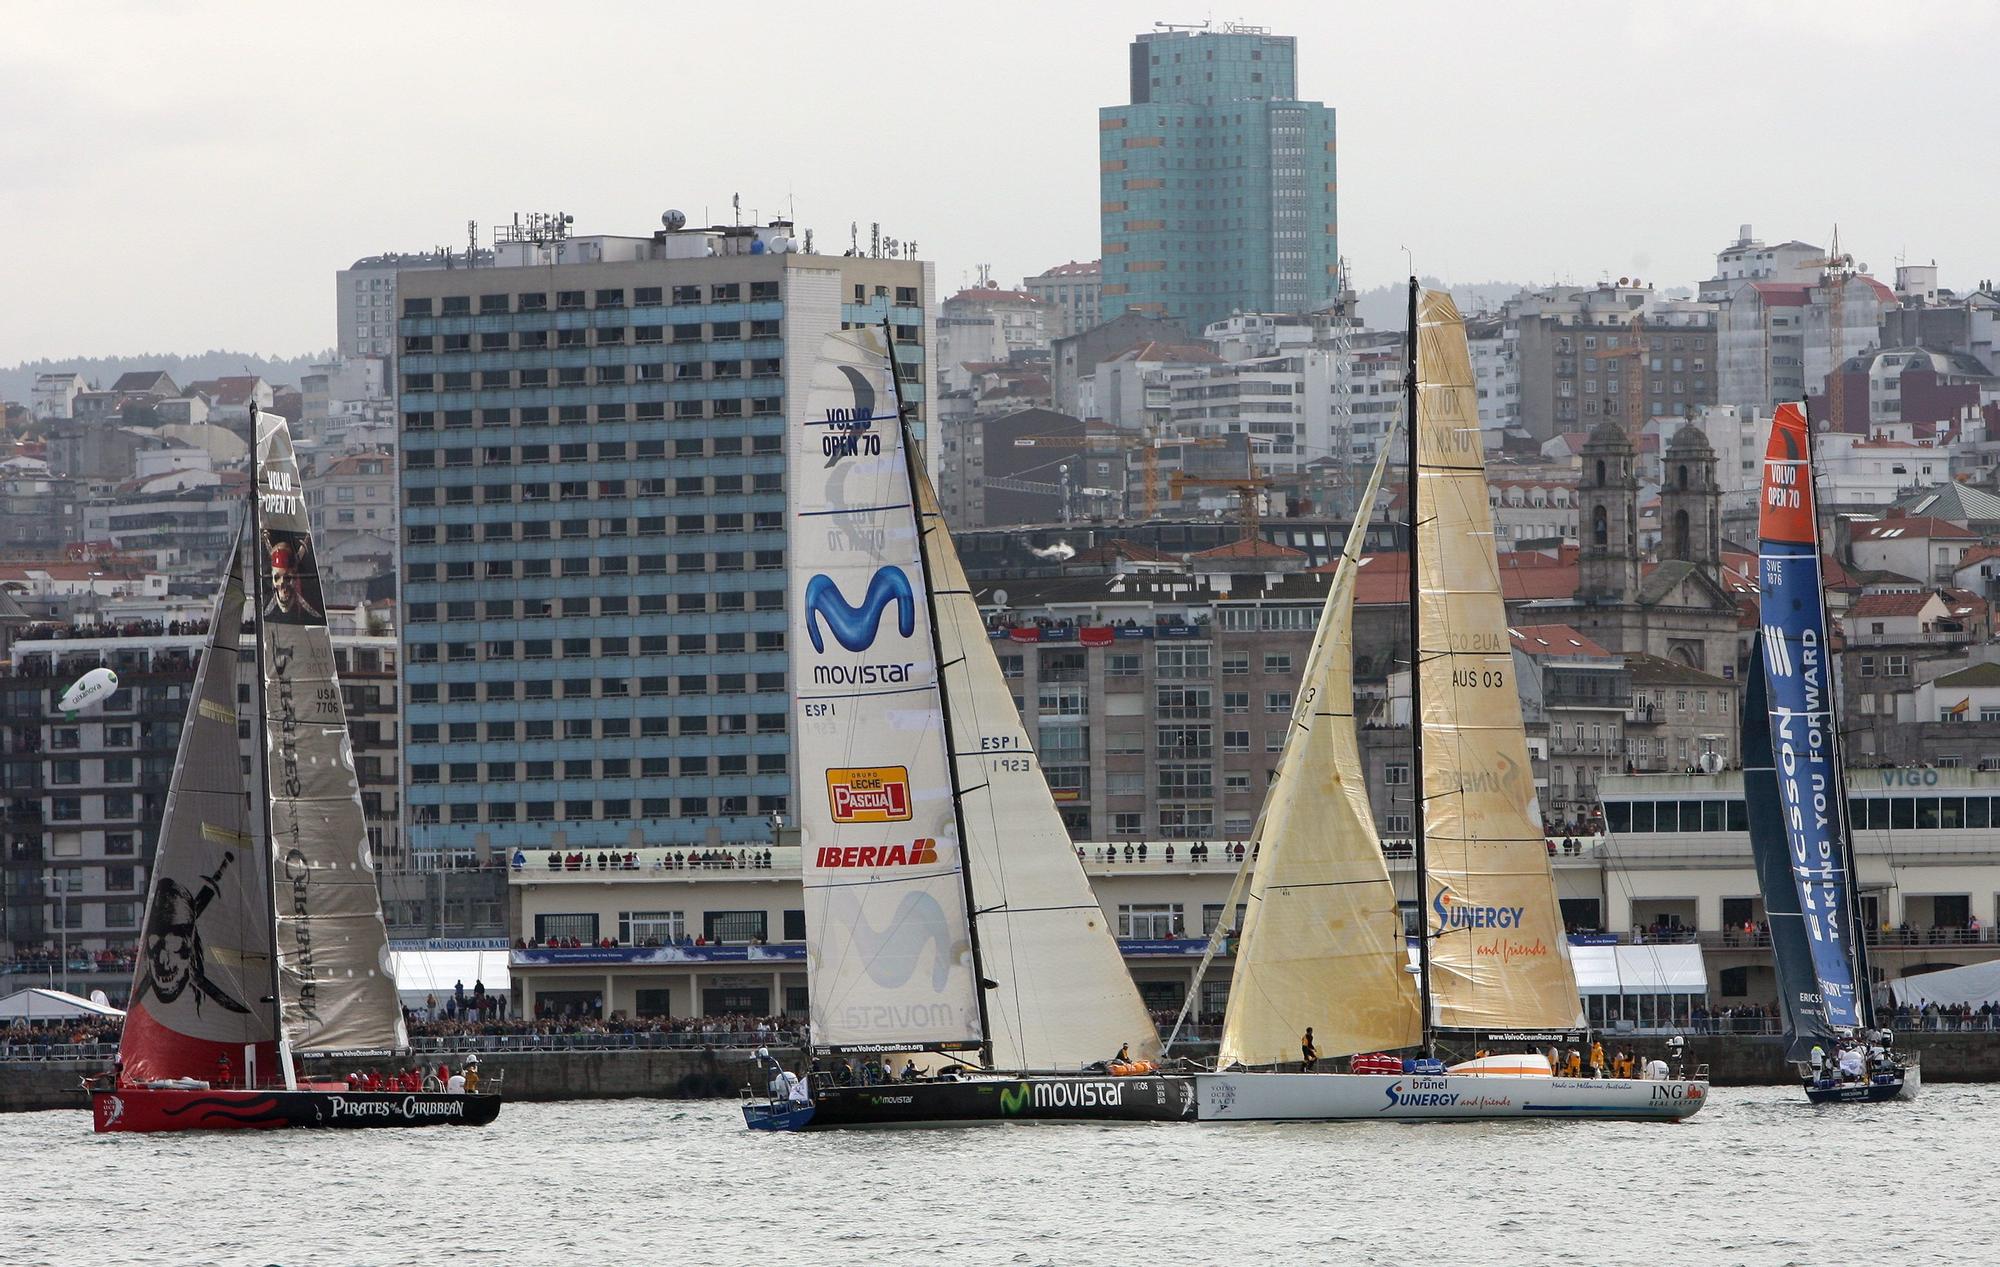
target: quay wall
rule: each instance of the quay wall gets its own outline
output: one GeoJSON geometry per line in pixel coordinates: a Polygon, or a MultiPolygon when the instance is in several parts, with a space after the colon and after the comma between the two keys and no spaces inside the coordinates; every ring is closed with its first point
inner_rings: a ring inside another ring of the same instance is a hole
{"type": "MultiPolygon", "coordinates": [[[[534,1101],[640,1098],[673,1099],[732,1098],[748,1083],[752,1048],[718,1048],[480,1053],[484,1074],[502,1073],[501,1089],[509,1100],[534,1101]]],[[[1687,1066],[1706,1064],[1715,1086],[1773,1085],[1791,1081],[1778,1036],[1692,1036],[1686,1040],[1687,1066]]],[[[104,1061],[25,1060],[0,1062],[0,1112],[84,1108],[85,1100],[78,1088],[82,1075],[103,1071],[104,1061]]],[[[1898,1033],[1897,1050],[1922,1057],[1924,1082],[2000,1082],[2000,1033],[1898,1033]]],[[[1627,1049],[1642,1059],[1667,1056],[1662,1037],[1624,1038],[1605,1037],[1607,1053],[1627,1049]]],[[[324,1059],[313,1062],[312,1073],[336,1076],[385,1061],[324,1059]]],[[[797,1047],[772,1047],[771,1054],[788,1068],[802,1069],[806,1057],[797,1047]]],[[[442,1058],[456,1067],[462,1059],[447,1053],[442,1058]]],[[[1188,1054],[1203,1056],[1198,1044],[1188,1054]]]]}
{"type": "MultiPolygon", "coordinates": [[[[733,1098],[748,1082],[754,1048],[681,1049],[479,1053],[483,1078],[501,1074],[500,1087],[507,1100],[534,1101],[639,1098],[676,1099],[733,1098]]],[[[0,1062],[0,1112],[87,1107],[79,1086],[82,1077],[104,1071],[106,1061],[29,1060],[0,1062]]],[[[377,1067],[386,1072],[412,1063],[362,1059],[320,1058],[311,1062],[307,1071],[315,1076],[342,1076],[353,1070],[377,1067]]],[[[797,1047],[771,1047],[771,1055],[793,1069],[803,1068],[804,1054],[797,1047]]],[[[432,1065],[441,1059],[457,1069],[463,1057],[428,1053],[422,1058],[432,1065]]]]}

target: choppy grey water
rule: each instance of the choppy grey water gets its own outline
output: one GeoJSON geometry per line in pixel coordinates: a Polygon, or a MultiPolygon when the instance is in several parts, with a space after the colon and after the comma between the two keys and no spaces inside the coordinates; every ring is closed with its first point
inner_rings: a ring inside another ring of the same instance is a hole
{"type": "Polygon", "coordinates": [[[1600,1123],[1040,1126],[772,1137],[745,1132],[734,1104],[641,1101],[510,1105],[489,1129],[96,1137],[81,1111],[0,1116],[0,1264],[536,1264],[541,1267],[605,1264],[1265,1264],[1447,1262],[1467,1264],[1963,1264],[1989,1251],[2000,1198],[2000,1087],[1929,1087],[1915,1104],[1816,1110],[1789,1089],[1719,1089],[1703,1114],[1682,1125],[1600,1123]]]}

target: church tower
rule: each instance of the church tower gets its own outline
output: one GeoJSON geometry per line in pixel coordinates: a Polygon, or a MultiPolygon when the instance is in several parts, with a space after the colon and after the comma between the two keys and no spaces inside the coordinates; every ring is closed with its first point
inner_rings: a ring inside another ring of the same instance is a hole
{"type": "Polygon", "coordinates": [[[1666,450],[1661,498],[1661,540],[1659,554],[1661,561],[1680,560],[1693,564],[1713,576],[1720,576],[1719,490],[1715,472],[1716,457],[1704,434],[1692,424],[1683,426],[1672,438],[1666,450]]]}
{"type": "Polygon", "coordinates": [[[1637,522],[1638,492],[1634,445],[1618,423],[1607,420],[1592,431],[1583,446],[1579,501],[1579,599],[1594,604],[1627,604],[1638,598],[1640,575],[1637,522]]]}

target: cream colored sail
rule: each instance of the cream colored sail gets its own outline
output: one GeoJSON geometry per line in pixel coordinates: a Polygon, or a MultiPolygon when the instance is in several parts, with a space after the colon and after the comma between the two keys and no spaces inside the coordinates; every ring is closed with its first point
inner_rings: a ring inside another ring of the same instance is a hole
{"type": "Polygon", "coordinates": [[[918,521],[885,346],[873,330],[825,334],[806,398],[795,408],[790,433],[790,650],[796,701],[792,720],[798,751],[808,967],[814,1045],[862,1049],[977,1048],[982,1037],[940,690],[930,632],[931,608],[917,541],[918,521]]]}
{"type": "Polygon", "coordinates": [[[1501,591],[1473,378],[1462,320],[1448,294],[1424,291],[1419,308],[1416,513],[1419,566],[1418,662],[1422,701],[1423,795],[1428,863],[1423,909],[1430,946],[1435,1021],[1445,1028],[1569,1027],[1579,1021],[1578,999],[1539,817],[1501,591]]]}
{"type": "Polygon", "coordinates": [[[1296,1058],[1305,1028],[1312,1027],[1318,1049],[1328,1056],[1413,1045],[1422,1039],[1417,989],[1408,972],[1402,916],[1374,828],[1354,719],[1352,671],[1352,603],[1363,539],[1393,444],[1385,442],[1328,593],[1292,716],[1292,726],[1254,834],[1259,846],[1220,1045],[1219,1064],[1269,1065],[1296,1058]]]}
{"type": "Polygon", "coordinates": [[[917,480],[943,662],[981,964],[994,987],[986,992],[995,1068],[1071,1069],[1110,1057],[1128,1043],[1134,1056],[1158,1057],[1161,1044],[1066,830],[1012,698],[929,481],[920,471],[917,480]]]}

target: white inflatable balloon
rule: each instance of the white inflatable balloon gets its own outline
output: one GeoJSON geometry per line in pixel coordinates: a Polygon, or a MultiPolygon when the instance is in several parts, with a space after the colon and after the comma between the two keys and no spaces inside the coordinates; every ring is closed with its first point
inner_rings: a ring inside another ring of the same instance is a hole
{"type": "Polygon", "coordinates": [[[118,679],[116,673],[108,667],[100,667],[86,673],[67,689],[58,702],[58,708],[72,718],[82,710],[102,701],[118,689],[118,679]]]}

